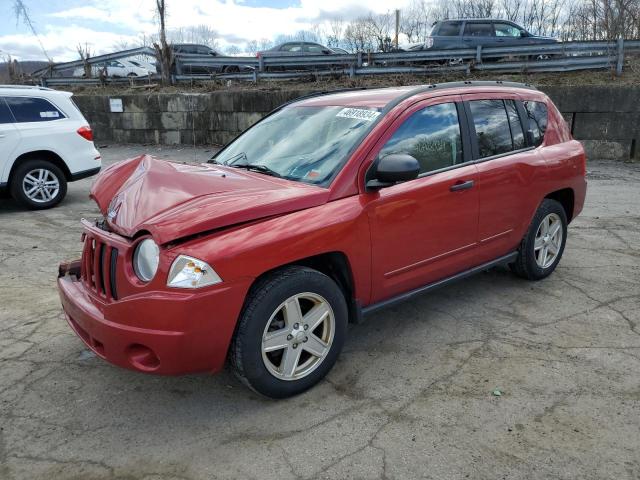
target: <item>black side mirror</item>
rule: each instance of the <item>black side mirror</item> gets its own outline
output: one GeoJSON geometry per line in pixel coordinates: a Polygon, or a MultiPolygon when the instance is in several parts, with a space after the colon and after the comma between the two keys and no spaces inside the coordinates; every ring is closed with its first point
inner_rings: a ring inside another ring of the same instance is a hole
{"type": "Polygon", "coordinates": [[[525,30],[521,30],[520,32],[520,36],[524,38],[525,37],[529,37],[529,33],[525,30]]]}
{"type": "Polygon", "coordinates": [[[416,179],[420,171],[420,166],[417,160],[413,156],[406,154],[392,154],[381,157],[374,166],[373,179],[367,182],[367,188],[380,188],[397,183],[416,179]]]}
{"type": "Polygon", "coordinates": [[[325,49],[321,51],[324,53],[322,54],[332,54],[333,52],[331,50],[325,49]]]}

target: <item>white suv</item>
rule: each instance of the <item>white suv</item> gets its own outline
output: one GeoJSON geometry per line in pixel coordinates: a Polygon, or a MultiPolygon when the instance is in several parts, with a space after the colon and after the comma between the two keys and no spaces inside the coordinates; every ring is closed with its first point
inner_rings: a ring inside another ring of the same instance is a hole
{"type": "Polygon", "coordinates": [[[68,182],[78,180],[98,173],[101,167],[101,156],[94,146],[92,131],[88,123],[71,99],[72,93],[37,87],[0,85],[0,190],[8,190],[13,198],[31,210],[49,208],[59,203],[65,196],[68,182]]]}

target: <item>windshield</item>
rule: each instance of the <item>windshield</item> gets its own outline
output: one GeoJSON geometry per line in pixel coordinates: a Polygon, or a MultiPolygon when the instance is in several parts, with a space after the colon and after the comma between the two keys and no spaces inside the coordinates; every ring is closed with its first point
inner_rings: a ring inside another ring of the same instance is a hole
{"type": "Polygon", "coordinates": [[[217,163],[241,167],[257,167],[256,171],[268,172],[287,179],[322,185],[329,183],[346,161],[353,147],[357,144],[380,113],[376,110],[338,106],[311,107],[291,106],[283,109],[266,118],[248,130],[214,158],[217,163]]]}

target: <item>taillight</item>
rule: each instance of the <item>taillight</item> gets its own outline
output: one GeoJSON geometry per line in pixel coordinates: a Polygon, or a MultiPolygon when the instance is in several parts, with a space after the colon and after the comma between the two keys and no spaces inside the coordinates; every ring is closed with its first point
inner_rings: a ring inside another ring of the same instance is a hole
{"type": "Polygon", "coordinates": [[[257,53],[256,54],[256,58],[258,58],[258,59],[261,57],[261,53],[259,52],[257,53]]]}
{"type": "Polygon", "coordinates": [[[89,141],[93,141],[93,134],[92,129],[88,126],[81,126],[77,131],[78,134],[84,138],[89,141]]]}

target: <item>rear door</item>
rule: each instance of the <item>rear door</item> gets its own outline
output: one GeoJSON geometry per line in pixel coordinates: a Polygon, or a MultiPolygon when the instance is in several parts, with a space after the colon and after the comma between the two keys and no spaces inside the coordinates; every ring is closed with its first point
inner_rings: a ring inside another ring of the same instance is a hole
{"type": "Polygon", "coordinates": [[[380,301],[464,270],[474,264],[473,251],[476,244],[478,213],[477,169],[472,162],[467,139],[465,115],[461,104],[456,104],[460,96],[448,96],[417,103],[402,114],[380,140],[372,153],[374,157],[397,153],[406,153],[416,157],[421,167],[421,173],[417,179],[381,189],[364,196],[368,203],[365,207],[370,220],[372,248],[372,302],[380,301]]]}
{"type": "Polygon", "coordinates": [[[529,223],[531,206],[537,193],[535,192],[536,176],[539,172],[538,167],[544,167],[544,160],[535,148],[527,143],[522,115],[522,105],[516,93],[493,93],[463,95],[463,99],[470,125],[472,150],[478,170],[479,214],[478,224],[479,256],[484,261],[488,261],[515,250],[520,242],[529,223]]]}
{"type": "Polygon", "coordinates": [[[20,134],[15,124],[11,113],[5,101],[4,97],[0,96],[0,185],[7,182],[12,163],[14,159],[14,153],[20,141],[20,134]]]}
{"type": "Polygon", "coordinates": [[[463,33],[463,42],[466,48],[472,48],[479,45],[486,46],[496,46],[496,40],[493,25],[490,21],[482,22],[473,22],[466,22],[463,33]]]}

